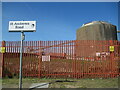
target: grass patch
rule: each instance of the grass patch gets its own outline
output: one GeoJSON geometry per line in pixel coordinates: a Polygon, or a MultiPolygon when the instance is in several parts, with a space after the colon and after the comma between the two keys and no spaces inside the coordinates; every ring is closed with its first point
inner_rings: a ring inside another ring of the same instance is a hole
{"type": "MultiPolygon", "coordinates": [[[[69,81],[77,81],[75,82],[56,82],[49,85],[49,88],[118,88],[118,78],[114,78],[110,79],[66,79],[69,81]]],[[[28,88],[32,85],[30,84],[37,83],[45,83],[45,82],[47,83],[52,82],[58,80],[66,80],[64,79],[53,79],[41,78],[43,79],[35,78],[23,78],[23,88],[28,88]]],[[[4,78],[2,82],[3,87],[6,88],[18,88],[19,84],[19,79],[17,78],[8,79],[10,78],[4,78]]]]}

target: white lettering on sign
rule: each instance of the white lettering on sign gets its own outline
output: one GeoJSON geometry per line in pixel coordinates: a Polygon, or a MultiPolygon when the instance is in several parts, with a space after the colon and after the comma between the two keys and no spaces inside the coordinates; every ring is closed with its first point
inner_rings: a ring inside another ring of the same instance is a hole
{"type": "Polygon", "coordinates": [[[20,31],[29,32],[35,32],[36,30],[36,21],[9,21],[9,32],[22,32],[20,31]]]}

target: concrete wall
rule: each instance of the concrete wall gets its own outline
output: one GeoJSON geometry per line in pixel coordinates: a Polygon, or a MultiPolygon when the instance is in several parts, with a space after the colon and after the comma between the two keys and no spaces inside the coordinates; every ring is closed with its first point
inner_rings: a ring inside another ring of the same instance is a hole
{"type": "Polygon", "coordinates": [[[113,25],[108,23],[96,21],[97,22],[93,22],[92,24],[85,25],[78,29],[76,33],[76,39],[79,40],[117,40],[117,33],[116,26],[113,25]]]}

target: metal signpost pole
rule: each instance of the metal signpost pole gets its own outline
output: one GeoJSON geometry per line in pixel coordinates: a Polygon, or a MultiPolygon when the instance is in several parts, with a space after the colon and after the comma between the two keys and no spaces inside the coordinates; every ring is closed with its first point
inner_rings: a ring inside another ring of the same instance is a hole
{"type": "Polygon", "coordinates": [[[36,21],[9,21],[9,32],[21,32],[21,42],[20,55],[20,62],[19,75],[19,89],[22,90],[22,60],[23,46],[23,41],[25,37],[24,32],[35,32],[36,30],[36,21]]]}
{"type": "Polygon", "coordinates": [[[19,74],[19,89],[22,90],[22,58],[23,46],[24,34],[23,30],[21,33],[21,42],[20,55],[20,67],[19,71],[20,69],[19,74]]]}

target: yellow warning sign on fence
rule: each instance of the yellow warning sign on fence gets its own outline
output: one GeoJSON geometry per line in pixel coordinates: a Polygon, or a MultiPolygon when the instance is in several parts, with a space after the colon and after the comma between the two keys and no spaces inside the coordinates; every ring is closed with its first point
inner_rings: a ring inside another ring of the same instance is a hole
{"type": "Polygon", "coordinates": [[[114,51],[114,46],[109,46],[109,50],[111,51],[114,51]]]}
{"type": "Polygon", "coordinates": [[[5,53],[5,47],[0,47],[0,51],[1,53],[5,53]]]}

